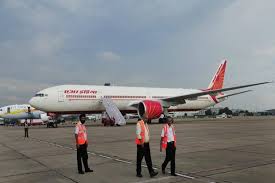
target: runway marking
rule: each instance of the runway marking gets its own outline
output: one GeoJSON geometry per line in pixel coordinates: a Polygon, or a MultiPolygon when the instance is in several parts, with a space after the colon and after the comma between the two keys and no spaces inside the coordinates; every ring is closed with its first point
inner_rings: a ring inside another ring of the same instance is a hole
{"type": "Polygon", "coordinates": [[[168,177],[164,177],[151,179],[137,182],[133,182],[136,183],[146,183],[153,182],[157,182],[168,179],[173,178],[170,176],[168,177]]]}
{"type": "MultiPolygon", "coordinates": [[[[117,158],[113,158],[113,157],[101,154],[88,151],[87,152],[87,153],[92,155],[101,157],[107,159],[128,164],[133,164],[133,162],[125,160],[124,160],[117,158]]],[[[57,144],[58,143],[48,141],[35,138],[29,138],[40,142],[41,142],[45,143],[59,147],[67,149],[70,149],[76,151],[76,149],[68,146],[57,144]]],[[[197,179],[194,177],[183,174],[179,173],[175,173],[180,177],[183,177],[189,179],[197,179]]],[[[154,170],[158,170],[158,168],[157,167],[153,167],[154,170]]],[[[140,165],[143,167],[147,168],[147,166],[145,165],[140,165]]],[[[170,173],[172,172],[167,172],[170,173]]]]}
{"type": "Polygon", "coordinates": [[[27,175],[34,174],[45,173],[50,172],[54,172],[51,170],[43,170],[45,171],[41,170],[43,171],[37,171],[22,173],[8,175],[2,176],[1,175],[0,179],[5,178],[7,178],[17,176],[27,175]]]}
{"type": "Polygon", "coordinates": [[[128,161],[122,160],[116,158],[114,160],[119,162],[128,163],[126,164],[131,164],[133,163],[128,161]]]}
{"type": "Polygon", "coordinates": [[[195,177],[190,176],[179,173],[176,173],[176,175],[186,178],[191,179],[195,179],[195,177]]]}

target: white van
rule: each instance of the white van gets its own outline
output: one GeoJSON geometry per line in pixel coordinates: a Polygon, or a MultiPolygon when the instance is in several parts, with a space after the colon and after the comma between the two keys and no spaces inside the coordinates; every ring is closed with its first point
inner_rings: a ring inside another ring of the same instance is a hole
{"type": "Polygon", "coordinates": [[[223,113],[224,114],[218,115],[217,114],[216,118],[228,118],[227,114],[223,113]]]}

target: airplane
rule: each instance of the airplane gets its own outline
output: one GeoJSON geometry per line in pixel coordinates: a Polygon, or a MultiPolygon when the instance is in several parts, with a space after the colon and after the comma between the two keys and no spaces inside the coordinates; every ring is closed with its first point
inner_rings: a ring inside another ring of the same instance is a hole
{"type": "Polygon", "coordinates": [[[51,113],[58,114],[101,113],[106,110],[106,107],[102,101],[107,100],[115,105],[122,114],[131,113],[137,113],[141,118],[150,120],[159,118],[163,114],[169,114],[169,112],[182,111],[197,111],[217,104],[227,99],[228,97],[252,91],[248,90],[229,94],[222,93],[224,92],[253,86],[266,84],[272,82],[263,82],[224,88],[223,87],[227,61],[223,60],[219,66],[207,89],[193,89],[171,88],[160,88],[138,87],[107,86],[85,85],[61,85],[48,88],[38,92],[35,96],[30,99],[29,103],[36,108],[51,113]]]}
{"type": "MultiPolygon", "coordinates": [[[[0,108],[0,117],[4,119],[15,119],[20,120],[25,119],[25,120],[29,119],[32,120],[37,119],[41,119],[43,123],[44,122],[48,122],[51,118],[51,117],[47,115],[48,114],[44,112],[36,109],[31,106],[32,105],[26,104],[14,104],[16,105],[11,105],[5,106],[0,108]]],[[[34,122],[35,124],[35,121],[34,122]]]]}
{"type": "Polygon", "coordinates": [[[6,119],[42,119],[43,121],[47,121],[48,119],[47,113],[43,112],[44,111],[37,110],[29,105],[30,104],[14,104],[16,105],[11,105],[5,106],[0,108],[0,117],[6,119]]]}

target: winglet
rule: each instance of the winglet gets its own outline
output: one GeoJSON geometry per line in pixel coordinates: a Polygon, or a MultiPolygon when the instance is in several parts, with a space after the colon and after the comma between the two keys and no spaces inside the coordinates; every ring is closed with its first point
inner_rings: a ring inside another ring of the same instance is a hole
{"type": "Polygon", "coordinates": [[[223,88],[224,79],[226,67],[227,61],[225,60],[224,59],[220,65],[219,65],[218,69],[212,79],[208,87],[208,90],[212,90],[221,89],[223,88]]]}

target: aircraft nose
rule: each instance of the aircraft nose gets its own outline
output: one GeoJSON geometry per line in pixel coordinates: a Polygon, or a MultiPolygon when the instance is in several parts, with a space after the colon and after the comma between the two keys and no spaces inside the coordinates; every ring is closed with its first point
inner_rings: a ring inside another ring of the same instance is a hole
{"type": "Polygon", "coordinates": [[[39,104],[36,98],[34,97],[29,100],[29,104],[35,108],[39,108],[39,104]]]}

